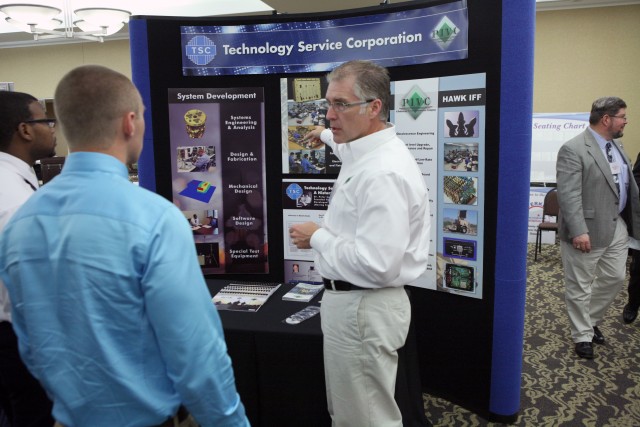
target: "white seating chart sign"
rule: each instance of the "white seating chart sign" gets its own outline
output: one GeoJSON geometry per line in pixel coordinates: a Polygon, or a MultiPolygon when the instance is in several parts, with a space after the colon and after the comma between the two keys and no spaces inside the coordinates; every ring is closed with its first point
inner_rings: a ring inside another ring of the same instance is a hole
{"type": "MultiPolygon", "coordinates": [[[[588,125],[589,113],[538,113],[533,115],[532,126],[532,148],[530,180],[532,184],[530,195],[529,214],[529,225],[528,242],[535,243],[538,224],[542,221],[542,208],[545,194],[550,190],[549,185],[554,186],[556,181],[556,173],[555,168],[558,151],[565,142],[587,129],[588,125]]],[[[542,244],[553,244],[555,240],[554,233],[542,233],[542,244]]]]}
{"type": "Polygon", "coordinates": [[[558,150],[565,142],[584,131],[588,126],[589,113],[537,113],[533,115],[532,126],[532,141],[531,172],[530,179],[531,183],[556,183],[555,166],[558,150]]]}

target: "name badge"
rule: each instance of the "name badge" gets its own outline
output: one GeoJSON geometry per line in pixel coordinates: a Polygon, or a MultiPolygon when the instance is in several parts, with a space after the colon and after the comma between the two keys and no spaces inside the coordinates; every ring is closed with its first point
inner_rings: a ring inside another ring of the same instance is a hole
{"type": "Polygon", "coordinates": [[[621,173],[621,167],[619,163],[617,162],[613,162],[615,163],[610,163],[611,170],[612,174],[616,175],[621,173]]]}

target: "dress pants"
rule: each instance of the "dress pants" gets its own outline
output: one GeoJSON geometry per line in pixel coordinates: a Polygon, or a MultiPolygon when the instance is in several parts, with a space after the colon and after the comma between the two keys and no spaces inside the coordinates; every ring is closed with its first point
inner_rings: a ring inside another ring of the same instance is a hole
{"type": "Polygon", "coordinates": [[[325,373],[328,407],[333,427],[402,427],[402,417],[394,397],[398,363],[398,349],[404,346],[410,325],[411,311],[409,299],[403,287],[365,290],[337,291],[325,289],[321,307],[321,320],[323,335],[325,373]]]}
{"type": "Polygon", "coordinates": [[[51,427],[54,422],[51,414],[52,404],[37,380],[32,376],[23,363],[19,355],[17,338],[10,322],[0,322],[0,391],[3,395],[4,410],[5,414],[11,421],[13,427],[51,427]]]}
{"type": "Polygon", "coordinates": [[[636,250],[631,250],[632,259],[629,271],[630,273],[630,277],[628,287],[628,304],[632,310],[638,310],[640,307],[640,251],[636,250]]]}
{"type": "Polygon", "coordinates": [[[565,280],[565,298],[570,322],[571,336],[574,343],[583,342],[591,342],[593,337],[593,327],[599,325],[605,313],[623,286],[626,270],[626,262],[628,251],[628,236],[626,224],[622,218],[618,217],[616,223],[616,228],[612,242],[607,248],[592,248],[590,253],[583,253],[579,250],[574,248],[571,242],[561,241],[561,253],[563,264],[565,280]]]}

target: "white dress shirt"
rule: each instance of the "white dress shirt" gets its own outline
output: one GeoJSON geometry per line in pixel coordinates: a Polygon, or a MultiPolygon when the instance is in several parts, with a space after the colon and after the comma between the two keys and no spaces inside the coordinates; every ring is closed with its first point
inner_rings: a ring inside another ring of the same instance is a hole
{"type": "Polygon", "coordinates": [[[333,189],[330,204],[323,221],[322,227],[313,234],[310,242],[315,254],[315,264],[323,278],[347,281],[361,287],[375,288],[403,286],[415,280],[426,270],[429,249],[430,223],[429,198],[425,182],[415,159],[406,146],[396,135],[395,126],[388,124],[386,129],[348,143],[340,144],[334,143],[330,129],[322,132],[321,139],[330,146],[342,162],[341,170],[333,189]]]}
{"type": "MultiPolygon", "coordinates": [[[[34,189],[39,187],[38,180],[33,168],[24,161],[6,153],[0,152],[0,188],[0,232],[3,230],[9,220],[20,206],[34,193],[34,189]]],[[[0,279],[0,321],[11,321],[11,309],[7,290],[0,279]]]]}

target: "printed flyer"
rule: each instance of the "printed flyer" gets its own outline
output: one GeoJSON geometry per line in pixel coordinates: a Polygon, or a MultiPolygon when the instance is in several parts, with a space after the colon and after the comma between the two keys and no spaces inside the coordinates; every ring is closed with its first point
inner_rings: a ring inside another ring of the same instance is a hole
{"type": "Polygon", "coordinates": [[[313,261],[313,251],[310,249],[299,249],[293,244],[289,235],[289,229],[292,225],[312,221],[320,224],[328,207],[334,180],[325,179],[321,180],[301,179],[297,180],[289,179],[285,179],[282,184],[283,214],[283,228],[284,256],[285,260],[313,261]]]}
{"type": "Polygon", "coordinates": [[[391,93],[394,100],[391,111],[391,123],[395,124],[398,137],[403,140],[414,156],[422,172],[430,196],[429,205],[432,225],[430,229],[431,235],[428,267],[424,275],[410,285],[432,289],[436,289],[436,279],[435,246],[437,231],[433,225],[438,220],[436,203],[438,190],[437,176],[438,150],[438,78],[414,80],[396,81],[391,83],[391,93]]]}
{"type": "Polygon", "coordinates": [[[175,88],[169,90],[169,105],[172,193],[174,204],[181,210],[192,229],[199,260],[205,274],[243,273],[268,273],[267,246],[267,221],[265,195],[265,170],[264,149],[265,141],[263,88],[224,88],[194,89],[175,88]]]}

